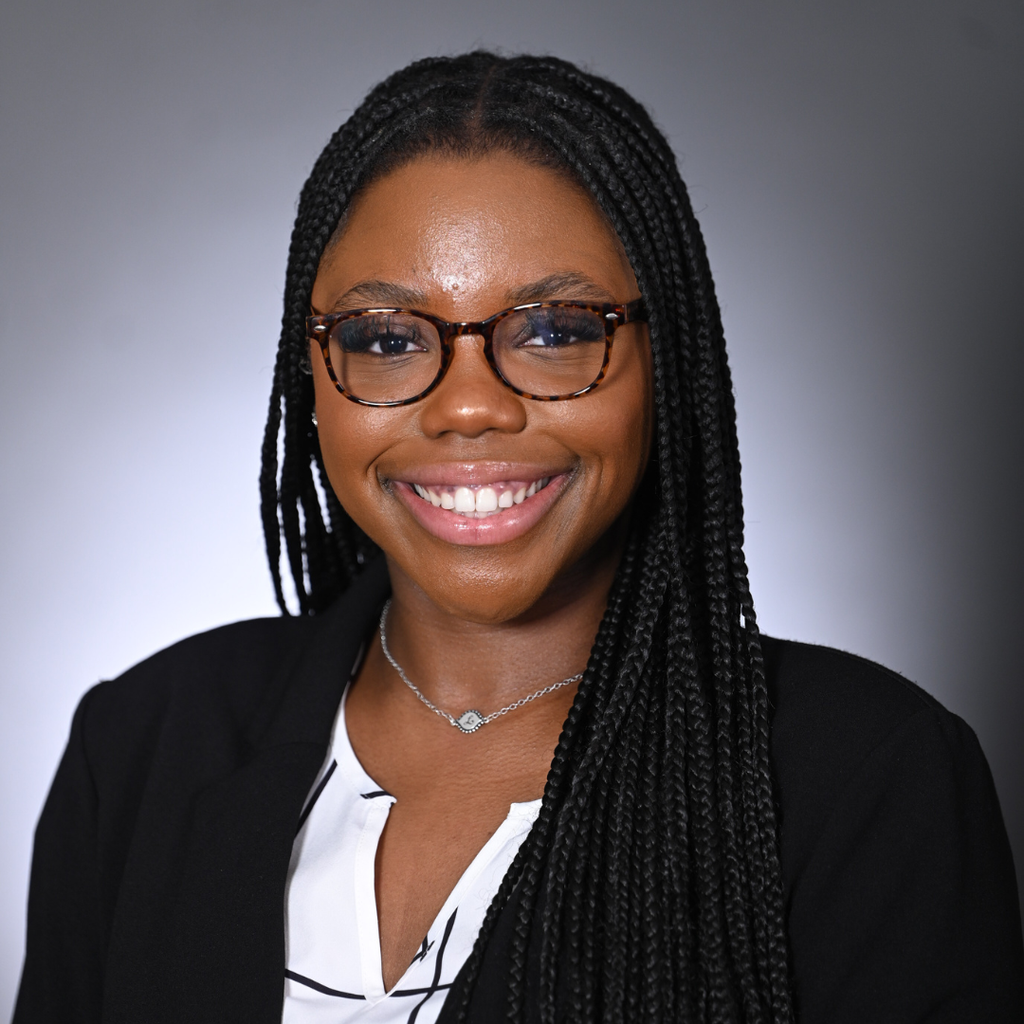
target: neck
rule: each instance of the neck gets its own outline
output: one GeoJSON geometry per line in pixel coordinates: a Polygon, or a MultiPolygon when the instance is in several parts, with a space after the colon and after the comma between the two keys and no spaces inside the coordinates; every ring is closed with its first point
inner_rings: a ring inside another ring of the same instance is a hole
{"type": "MultiPolygon", "coordinates": [[[[389,558],[393,595],[387,621],[388,646],[410,680],[433,702],[457,715],[466,707],[476,708],[486,715],[537,690],[584,671],[602,617],[622,546],[615,544],[595,557],[590,557],[559,576],[528,609],[505,618],[497,616],[485,622],[475,621],[460,610],[440,606],[389,558]]],[[[392,678],[393,685],[405,686],[395,673],[392,678]]]]}

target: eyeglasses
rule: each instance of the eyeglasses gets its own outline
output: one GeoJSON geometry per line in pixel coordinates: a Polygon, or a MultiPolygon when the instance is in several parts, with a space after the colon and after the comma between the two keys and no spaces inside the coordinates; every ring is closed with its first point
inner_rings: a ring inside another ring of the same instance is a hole
{"type": "Polygon", "coordinates": [[[452,339],[461,335],[480,335],[484,340],[484,354],[495,375],[517,395],[535,400],[554,401],[576,398],[596,388],[607,372],[616,327],[648,318],[642,297],[624,304],[563,302],[537,302],[506,309],[480,322],[448,322],[422,312],[392,308],[363,309],[306,317],[307,338],[319,344],[329,375],[340,393],[351,401],[368,406],[394,406],[410,404],[425,397],[440,384],[455,354],[452,339]]]}

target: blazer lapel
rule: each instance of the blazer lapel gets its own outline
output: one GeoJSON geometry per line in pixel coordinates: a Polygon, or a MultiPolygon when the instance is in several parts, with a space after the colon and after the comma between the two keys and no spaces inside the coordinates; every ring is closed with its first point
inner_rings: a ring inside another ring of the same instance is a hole
{"type": "Polygon", "coordinates": [[[351,664],[390,588],[382,558],[325,614],[295,666],[269,687],[248,731],[248,742],[232,770],[188,799],[187,821],[164,823],[188,837],[184,847],[165,867],[161,923],[149,916],[146,939],[135,960],[146,977],[122,978],[105,1001],[107,1021],[187,1022],[245,1022],[249,1024],[280,1024],[285,966],[284,931],[285,886],[295,833],[302,806],[325,756],[333,721],[351,664]]]}

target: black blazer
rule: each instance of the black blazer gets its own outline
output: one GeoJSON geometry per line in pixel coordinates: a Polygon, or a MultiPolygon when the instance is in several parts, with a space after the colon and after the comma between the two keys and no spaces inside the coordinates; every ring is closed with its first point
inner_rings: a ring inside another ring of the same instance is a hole
{"type": "MultiPolygon", "coordinates": [[[[283,995],[285,880],[299,813],[325,753],[346,675],[390,588],[382,561],[321,617],[245,621],[185,640],[85,694],[75,714],[67,747],[37,828],[29,901],[27,951],[14,1024],[227,1024],[280,1024],[283,995]]],[[[781,847],[793,975],[800,1021],[806,1024],[905,1022],[1020,1023],[1024,1018],[1024,958],[1013,864],[990,774],[972,730],[917,687],[877,665],[828,649],[765,639],[773,712],[772,751],[781,808],[781,847]]],[[[471,1004],[471,1020],[485,1024],[501,1019],[514,905],[500,916],[471,1004]]],[[[535,992],[536,942],[528,980],[535,992]]]]}

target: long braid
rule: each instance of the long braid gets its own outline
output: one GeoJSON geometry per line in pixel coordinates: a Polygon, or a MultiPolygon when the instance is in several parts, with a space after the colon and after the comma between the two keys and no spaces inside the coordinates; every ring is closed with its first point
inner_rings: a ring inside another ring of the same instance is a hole
{"type": "Polygon", "coordinates": [[[311,419],[313,398],[303,324],[318,266],[354,197],[378,176],[424,152],[468,157],[500,149],[563,171],[593,196],[621,240],[648,308],[655,398],[655,441],[650,467],[634,503],[628,542],[590,658],[555,752],[538,818],[499,889],[465,969],[468,985],[452,993],[457,1019],[465,1019],[495,923],[510,901],[513,923],[507,1019],[522,1021],[528,999],[538,998],[540,1021],[792,1022],[777,829],[769,756],[769,714],[763,659],[743,554],[742,504],[735,413],[720,316],[704,244],[670,147],[644,109],[621,88],[552,57],[505,58],[478,52],[417,62],[377,86],[326,146],[302,192],[290,249],[281,337],[263,452],[263,519],[277,598],[284,608],[280,564],[283,544],[302,612],[317,612],[350,585],[374,549],[330,492],[311,419]],[[534,978],[528,964],[538,954],[541,970],[534,978]]]}

